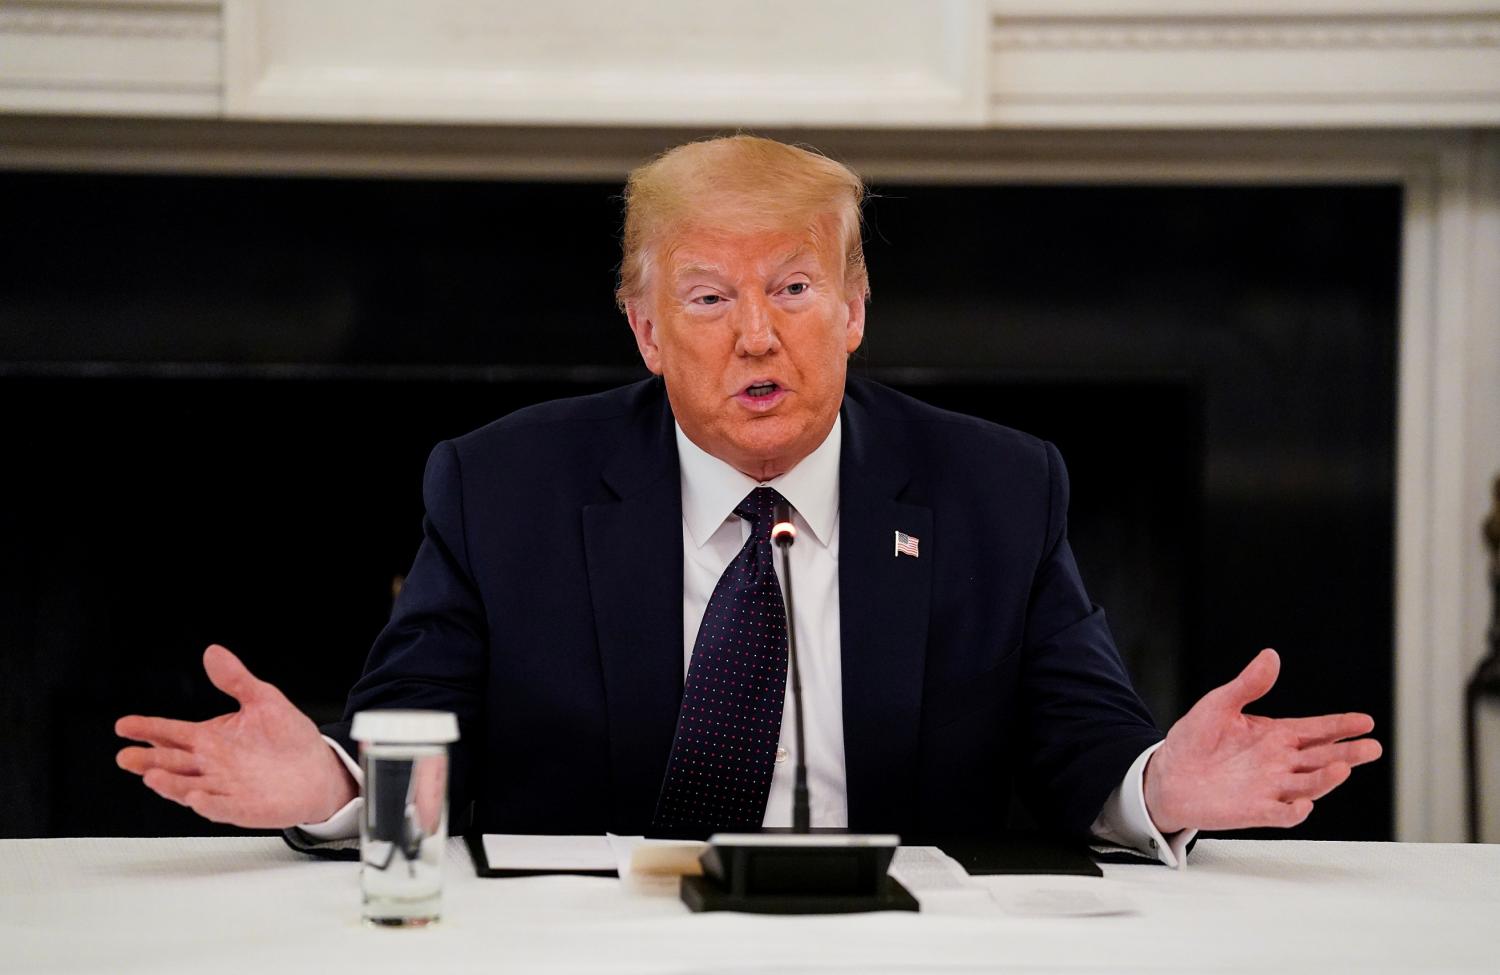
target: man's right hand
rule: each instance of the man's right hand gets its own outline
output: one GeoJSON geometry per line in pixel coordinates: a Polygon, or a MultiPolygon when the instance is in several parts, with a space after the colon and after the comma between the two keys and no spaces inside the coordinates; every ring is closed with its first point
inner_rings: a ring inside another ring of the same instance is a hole
{"type": "Polygon", "coordinates": [[[359,794],[355,781],[313,723],[274,686],[254,677],[238,658],[222,646],[213,645],[204,652],[204,668],[213,684],[240,703],[240,710],[198,723],[134,715],[119,718],[114,728],[119,736],[149,744],[123,748],[116,757],[119,767],[142,776],[145,784],[159,795],[190,808],[209,820],[253,828],[282,828],[325,820],[359,794]]]}

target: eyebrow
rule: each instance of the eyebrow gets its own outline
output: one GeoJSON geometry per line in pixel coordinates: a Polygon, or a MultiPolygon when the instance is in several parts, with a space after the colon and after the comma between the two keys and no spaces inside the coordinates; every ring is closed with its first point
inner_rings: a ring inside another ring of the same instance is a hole
{"type": "MultiPolygon", "coordinates": [[[[677,280],[697,275],[717,276],[721,278],[724,274],[723,269],[717,265],[694,262],[674,269],[673,278],[677,280]]],[[[809,255],[816,256],[815,251],[805,246],[801,246],[785,253],[772,264],[773,269],[779,269],[809,255]]]]}
{"type": "Polygon", "coordinates": [[[673,278],[678,280],[695,275],[723,276],[723,270],[719,266],[710,264],[692,263],[673,269],[673,278]]]}
{"type": "Polygon", "coordinates": [[[800,259],[808,256],[817,257],[816,250],[804,245],[787,252],[773,267],[779,269],[800,259]]]}

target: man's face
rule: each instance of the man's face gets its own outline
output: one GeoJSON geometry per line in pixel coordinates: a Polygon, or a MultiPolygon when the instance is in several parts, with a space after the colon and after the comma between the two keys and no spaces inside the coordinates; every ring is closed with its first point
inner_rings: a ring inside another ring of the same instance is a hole
{"type": "Polygon", "coordinates": [[[771,231],[737,234],[705,229],[685,230],[659,248],[644,298],[628,307],[630,323],[647,368],[664,377],[673,413],[685,433],[696,445],[759,481],[782,474],[818,447],[829,432],[842,402],[848,355],[858,347],[863,336],[864,306],[862,296],[845,294],[843,258],[832,218],[817,233],[771,231]]]}

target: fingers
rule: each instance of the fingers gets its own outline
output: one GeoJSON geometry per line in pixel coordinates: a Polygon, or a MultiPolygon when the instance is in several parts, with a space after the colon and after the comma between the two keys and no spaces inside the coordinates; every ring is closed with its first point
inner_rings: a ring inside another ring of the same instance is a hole
{"type": "Polygon", "coordinates": [[[164,718],[129,715],[118,720],[115,725],[115,732],[118,736],[132,740],[148,742],[157,745],[176,748],[191,748],[201,737],[201,729],[197,723],[164,718]]]}
{"type": "Polygon", "coordinates": [[[1300,798],[1287,802],[1270,802],[1259,807],[1254,825],[1282,828],[1289,828],[1300,824],[1308,818],[1315,806],[1310,798],[1300,798]]]}
{"type": "Polygon", "coordinates": [[[203,773],[199,758],[191,752],[180,749],[164,747],[149,748],[133,746],[121,750],[116,757],[117,765],[122,769],[141,775],[152,769],[161,769],[175,774],[197,776],[203,773]]]}
{"type": "Polygon", "coordinates": [[[1297,755],[1294,767],[1294,772],[1311,772],[1338,762],[1352,767],[1378,760],[1383,753],[1383,748],[1379,742],[1373,739],[1361,739],[1353,741],[1330,743],[1302,749],[1297,755]]]}
{"type": "Polygon", "coordinates": [[[1262,697],[1272,688],[1279,674],[1280,663],[1278,654],[1272,649],[1266,647],[1233,680],[1209,693],[1220,703],[1235,710],[1240,710],[1250,703],[1262,697]]]}
{"type": "Polygon", "coordinates": [[[242,826],[250,825],[244,818],[241,801],[203,788],[201,778],[170,777],[161,779],[154,785],[149,779],[144,783],[156,790],[157,794],[183,805],[206,819],[216,822],[227,822],[242,826]]]}
{"type": "Polygon", "coordinates": [[[157,780],[147,779],[147,783],[161,795],[188,808],[204,818],[214,822],[231,824],[249,828],[282,828],[291,824],[283,821],[284,817],[267,816],[243,798],[205,786],[203,779],[172,777],[157,780]]]}
{"type": "Polygon", "coordinates": [[[1293,735],[1299,748],[1325,744],[1370,733],[1374,727],[1374,720],[1369,715],[1361,713],[1340,714],[1299,718],[1275,719],[1280,729],[1293,735]]]}
{"type": "Polygon", "coordinates": [[[1302,773],[1292,773],[1284,778],[1280,797],[1283,802],[1301,799],[1316,800],[1321,799],[1348,779],[1352,771],[1351,767],[1342,763],[1336,763],[1312,772],[1302,773]]]}
{"type": "Polygon", "coordinates": [[[247,817],[243,802],[205,787],[203,778],[175,775],[156,768],[147,772],[143,779],[146,785],[163,797],[191,809],[196,813],[212,821],[248,826],[256,825],[247,817]]]}
{"type": "Polygon", "coordinates": [[[203,659],[204,669],[214,686],[243,704],[248,704],[259,694],[264,685],[245,666],[239,659],[225,647],[215,644],[206,649],[203,659]]]}
{"type": "Polygon", "coordinates": [[[142,776],[145,785],[161,796],[182,805],[190,806],[189,797],[192,793],[207,794],[210,790],[206,789],[203,779],[197,776],[178,775],[161,769],[150,769],[142,776]]]}

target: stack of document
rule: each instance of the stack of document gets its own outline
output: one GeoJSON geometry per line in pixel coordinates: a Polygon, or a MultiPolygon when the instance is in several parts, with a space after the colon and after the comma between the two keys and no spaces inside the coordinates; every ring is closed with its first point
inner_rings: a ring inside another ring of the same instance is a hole
{"type": "MultiPolygon", "coordinates": [[[[977,878],[969,875],[960,863],[937,846],[900,846],[888,872],[916,897],[924,913],[953,914],[1004,913],[1027,917],[1107,915],[1134,912],[1129,899],[1119,887],[1104,878],[1026,874],[977,878]]],[[[616,835],[552,836],[486,833],[481,842],[486,865],[475,864],[485,875],[562,874],[617,876],[630,893],[677,896],[681,876],[699,876],[706,843],[616,835]]]]}

